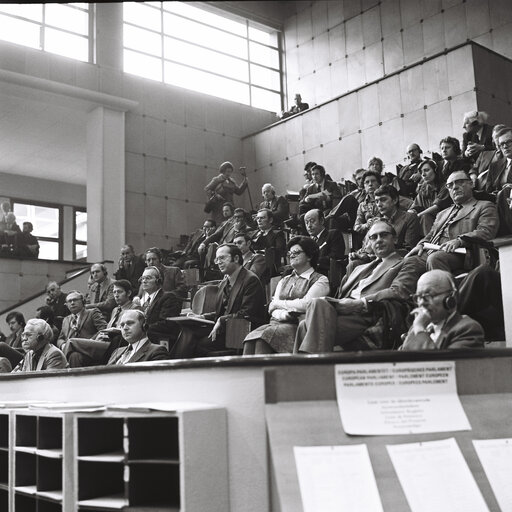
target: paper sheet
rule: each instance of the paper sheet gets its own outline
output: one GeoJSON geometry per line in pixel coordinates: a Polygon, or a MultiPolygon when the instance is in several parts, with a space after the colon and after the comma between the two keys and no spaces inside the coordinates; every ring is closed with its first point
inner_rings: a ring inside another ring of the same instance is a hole
{"type": "Polygon", "coordinates": [[[412,512],[490,512],[469,468],[454,438],[444,440],[395,445],[387,445],[387,449],[412,512]]]}
{"type": "Polygon", "coordinates": [[[351,511],[382,512],[382,506],[367,448],[365,444],[358,445],[294,447],[294,451],[304,512],[338,512],[342,510],[351,511]]]}
{"type": "Polygon", "coordinates": [[[512,512],[512,438],[507,439],[473,440],[474,447],[479,457],[502,512],[512,512]]]}
{"type": "Polygon", "coordinates": [[[345,433],[356,435],[385,435],[455,431],[472,429],[457,394],[455,375],[455,362],[420,362],[336,365],[335,374],[338,406],[345,433]]]}

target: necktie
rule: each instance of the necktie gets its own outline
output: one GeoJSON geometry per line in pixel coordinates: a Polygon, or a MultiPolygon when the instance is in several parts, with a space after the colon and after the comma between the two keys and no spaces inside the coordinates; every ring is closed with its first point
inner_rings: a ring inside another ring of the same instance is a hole
{"type": "Polygon", "coordinates": [[[118,360],[116,364],[120,365],[124,364],[131,358],[133,351],[133,345],[129,344],[128,346],[121,356],[118,360]]]}
{"type": "Polygon", "coordinates": [[[150,298],[149,295],[143,304],[142,303],[142,308],[144,312],[146,312],[149,306],[150,302],[150,298]]]}
{"type": "Polygon", "coordinates": [[[111,322],[111,327],[116,327],[122,310],[121,306],[116,307],[116,311],[112,321],[111,322]]]}
{"type": "Polygon", "coordinates": [[[223,291],[223,307],[224,313],[227,308],[232,287],[229,279],[227,279],[226,284],[223,291]]]}
{"type": "Polygon", "coordinates": [[[317,244],[318,240],[318,237],[317,236],[313,236],[311,237],[317,244]]]}
{"type": "Polygon", "coordinates": [[[99,303],[100,299],[100,284],[98,283],[96,283],[95,298],[95,304],[99,303]]]}
{"type": "Polygon", "coordinates": [[[267,205],[266,205],[268,209],[271,209],[271,201],[267,201],[267,205]]]}
{"type": "Polygon", "coordinates": [[[504,183],[512,183],[512,160],[511,160],[507,162],[507,165],[504,172],[504,179],[505,177],[504,183]]]}
{"type": "Polygon", "coordinates": [[[77,334],[78,328],[78,318],[76,314],[73,314],[73,316],[71,322],[71,328],[72,334],[77,334]]]}
{"type": "Polygon", "coordinates": [[[435,244],[439,243],[445,232],[456,216],[462,207],[462,205],[454,204],[450,213],[450,214],[444,223],[438,231],[432,238],[430,243],[435,244]]]}

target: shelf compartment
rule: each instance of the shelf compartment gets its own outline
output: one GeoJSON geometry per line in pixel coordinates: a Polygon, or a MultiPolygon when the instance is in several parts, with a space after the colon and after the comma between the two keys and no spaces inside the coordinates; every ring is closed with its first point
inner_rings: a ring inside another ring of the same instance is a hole
{"type": "Polygon", "coordinates": [[[62,450],[62,418],[58,417],[39,417],[38,422],[38,433],[37,446],[38,450],[62,450]]]}
{"type": "Polygon", "coordinates": [[[8,449],[9,439],[9,414],[0,414],[0,448],[8,449]]]}
{"type": "Polygon", "coordinates": [[[127,419],[128,433],[128,452],[130,461],[139,460],[171,460],[175,461],[179,460],[179,450],[178,417],[136,417],[127,419]]]}
{"type": "Polygon", "coordinates": [[[106,496],[99,498],[84,500],[79,501],[79,510],[96,510],[94,511],[102,510],[106,511],[109,510],[121,510],[125,511],[128,504],[128,500],[121,494],[115,494],[117,495],[106,496]]]}
{"type": "Polygon", "coordinates": [[[97,455],[107,453],[123,451],[123,418],[78,418],[78,456],[97,455]]]}
{"type": "Polygon", "coordinates": [[[16,492],[14,498],[14,510],[17,512],[37,512],[37,501],[35,497],[25,496],[27,495],[20,494],[16,492]]]}
{"type": "Polygon", "coordinates": [[[62,512],[62,505],[61,503],[57,503],[53,501],[48,501],[43,499],[39,499],[38,501],[37,512],[62,512]]]}
{"type": "Polygon", "coordinates": [[[31,496],[35,496],[37,492],[37,488],[36,485],[29,485],[25,486],[19,486],[15,487],[15,492],[21,494],[31,496]]]}
{"type": "Polygon", "coordinates": [[[79,502],[102,498],[114,495],[119,495],[124,496],[124,464],[119,463],[92,462],[79,460],[78,463],[78,500],[79,502]]]}
{"type": "Polygon", "coordinates": [[[0,488],[0,510],[5,511],[9,510],[8,509],[8,500],[9,494],[7,489],[0,488]]]}
{"type": "Polygon", "coordinates": [[[16,452],[15,457],[15,487],[36,486],[36,456],[32,454],[21,452],[16,452]]]}
{"type": "Polygon", "coordinates": [[[131,462],[129,465],[129,472],[130,476],[128,497],[130,506],[137,507],[161,507],[167,509],[170,507],[180,507],[180,469],[179,465],[158,463],[152,464],[131,462]]]}
{"type": "Polygon", "coordinates": [[[9,466],[9,456],[8,452],[4,451],[0,451],[0,484],[8,484],[9,466]]]}
{"type": "Polygon", "coordinates": [[[120,451],[117,451],[109,453],[104,453],[97,455],[88,455],[78,456],[78,460],[84,461],[95,462],[124,462],[125,458],[124,452],[120,451]]]}
{"type": "Polygon", "coordinates": [[[62,495],[62,461],[59,459],[43,457],[37,457],[37,487],[38,493],[56,491],[62,495]]]}
{"type": "Polygon", "coordinates": [[[37,417],[32,416],[16,415],[16,446],[35,447],[37,446],[37,417]]]}

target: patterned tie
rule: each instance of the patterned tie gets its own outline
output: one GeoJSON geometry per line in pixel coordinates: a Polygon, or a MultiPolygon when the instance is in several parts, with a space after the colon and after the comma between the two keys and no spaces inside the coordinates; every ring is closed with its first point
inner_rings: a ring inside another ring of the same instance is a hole
{"type": "Polygon", "coordinates": [[[223,308],[223,312],[225,312],[227,308],[232,287],[229,279],[226,279],[226,284],[223,291],[223,302],[222,300],[223,308]]]}
{"type": "Polygon", "coordinates": [[[95,301],[94,303],[96,304],[100,302],[100,291],[101,293],[100,284],[98,283],[96,283],[95,297],[95,301]]]}
{"type": "Polygon", "coordinates": [[[117,327],[117,323],[119,319],[122,310],[121,306],[116,307],[116,311],[112,321],[111,322],[111,327],[117,327]]]}
{"type": "Polygon", "coordinates": [[[142,308],[144,312],[145,314],[150,304],[150,299],[149,295],[143,304],[142,303],[142,308]]]}
{"type": "Polygon", "coordinates": [[[78,316],[75,314],[73,314],[71,321],[71,328],[70,336],[71,338],[74,333],[76,335],[78,332],[78,316]]]}
{"type": "Polygon", "coordinates": [[[450,214],[444,223],[438,231],[433,237],[429,243],[436,244],[439,242],[450,225],[459,212],[463,205],[458,204],[454,204],[450,213],[450,214]]]}
{"type": "Polygon", "coordinates": [[[126,363],[131,357],[133,352],[133,346],[134,345],[130,344],[128,346],[116,363],[117,365],[121,365],[126,363]]]}

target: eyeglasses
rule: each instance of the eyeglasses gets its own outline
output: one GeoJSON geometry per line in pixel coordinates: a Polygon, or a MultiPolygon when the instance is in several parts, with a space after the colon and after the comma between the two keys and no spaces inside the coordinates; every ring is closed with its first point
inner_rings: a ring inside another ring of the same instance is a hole
{"type": "Polygon", "coordinates": [[[456,186],[462,186],[466,183],[471,182],[471,179],[467,178],[469,179],[463,179],[455,180],[451,182],[446,184],[447,189],[451,189],[455,187],[456,186]]]}
{"type": "Polygon", "coordinates": [[[300,250],[302,251],[291,251],[287,252],[287,256],[290,258],[295,257],[302,253],[304,253],[304,251],[300,250]]]}
{"type": "Polygon", "coordinates": [[[153,276],[141,276],[138,281],[140,282],[144,282],[154,280],[157,278],[153,276]]]}
{"type": "Polygon", "coordinates": [[[499,147],[504,149],[512,145],[512,139],[507,139],[509,140],[504,141],[500,143],[499,142],[499,147]]]}
{"type": "Polygon", "coordinates": [[[214,262],[215,263],[219,262],[220,261],[224,261],[231,257],[230,255],[221,255],[223,256],[219,256],[215,257],[214,262]]]}
{"type": "Polygon", "coordinates": [[[437,297],[447,293],[449,293],[453,290],[447,290],[434,294],[429,293],[417,294],[412,294],[411,297],[412,301],[413,299],[414,304],[419,305],[421,299],[424,303],[425,302],[431,303],[435,297],[437,297]]]}
{"type": "Polygon", "coordinates": [[[370,235],[368,237],[370,241],[375,241],[379,238],[385,238],[393,236],[394,235],[390,232],[386,231],[385,232],[381,232],[370,235]]]}

